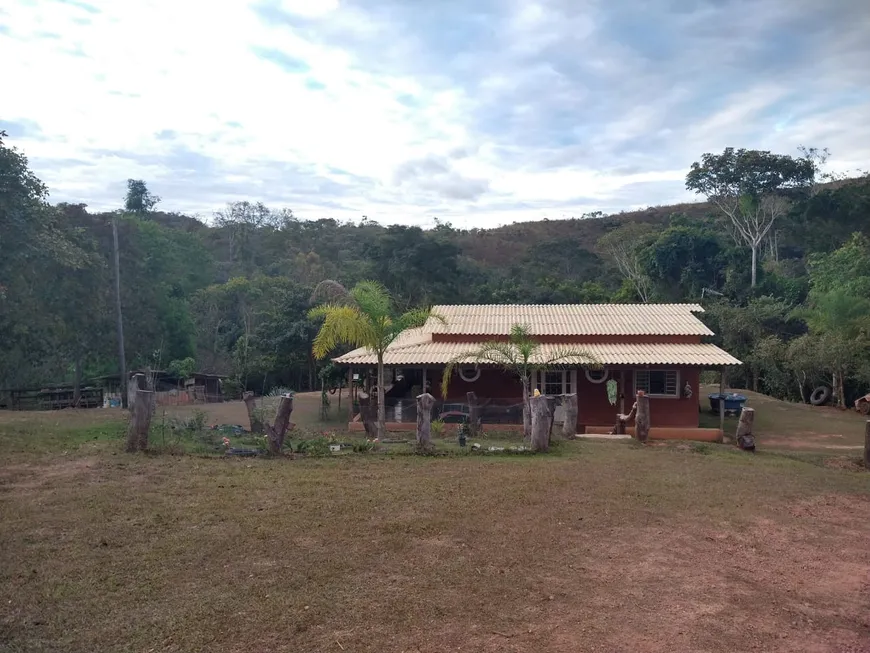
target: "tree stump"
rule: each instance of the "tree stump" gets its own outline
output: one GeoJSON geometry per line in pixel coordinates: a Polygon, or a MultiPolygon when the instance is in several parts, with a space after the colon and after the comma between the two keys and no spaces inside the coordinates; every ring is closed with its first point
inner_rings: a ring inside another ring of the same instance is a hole
{"type": "Polygon", "coordinates": [[[740,415],[736,435],[737,445],[741,450],[755,451],[755,442],[752,433],[755,412],[753,408],[743,408],[740,415]]]}
{"type": "Polygon", "coordinates": [[[563,400],[562,403],[565,414],[565,419],[563,423],[562,432],[563,437],[570,440],[575,439],[577,431],[577,423],[579,411],[577,394],[567,394],[562,396],[563,400]]]}
{"type": "Polygon", "coordinates": [[[264,424],[261,418],[256,416],[256,403],[253,391],[245,391],[243,394],[243,400],[247,409],[249,420],[251,433],[258,434],[265,433],[264,424]]]}
{"type": "Polygon", "coordinates": [[[147,450],[154,395],[154,391],[140,390],[137,385],[133,384],[129,403],[131,414],[130,423],[128,427],[126,449],[129,452],[143,451],[147,450]]]}
{"type": "Polygon", "coordinates": [[[469,437],[476,437],[479,435],[480,423],[479,407],[476,393],[472,392],[467,392],[466,396],[469,410],[468,425],[468,433],[469,437]]]}
{"type": "Polygon", "coordinates": [[[553,429],[556,405],[556,398],[553,396],[547,396],[547,406],[549,414],[548,442],[552,442],[553,429]]]}
{"type": "Polygon", "coordinates": [[[866,421],[865,430],[864,453],[863,457],[864,465],[866,469],[870,470],[870,420],[866,421]]]}
{"type": "Polygon", "coordinates": [[[530,397],[531,427],[531,434],[530,443],[532,451],[543,452],[548,451],[549,443],[550,419],[550,414],[547,399],[544,395],[530,397]]]}
{"type": "Polygon", "coordinates": [[[430,393],[424,393],[416,397],[417,409],[416,446],[418,452],[428,452],[432,450],[431,435],[431,412],[435,402],[435,398],[430,393]]]}
{"type": "Polygon", "coordinates": [[[360,419],[363,424],[365,432],[369,439],[377,439],[377,406],[372,404],[370,398],[366,403],[360,402],[359,406],[360,412],[360,419]]]}
{"type": "Polygon", "coordinates": [[[276,412],[275,420],[273,425],[266,424],[267,439],[269,448],[269,452],[273,455],[281,455],[286,434],[290,424],[289,420],[293,409],[293,397],[289,393],[281,396],[276,412]]]}
{"type": "Polygon", "coordinates": [[[644,443],[648,442],[650,426],[649,397],[642,391],[638,391],[636,401],[636,410],[635,425],[636,437],[639,442],[644,443]]]}

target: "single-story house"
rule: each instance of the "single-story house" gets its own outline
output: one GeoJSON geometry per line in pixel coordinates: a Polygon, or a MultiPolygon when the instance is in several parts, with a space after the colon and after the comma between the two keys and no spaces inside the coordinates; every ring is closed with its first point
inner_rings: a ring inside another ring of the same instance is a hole
{"type": "MultiPolygon", "coordinates": [[[[423,327],[406,331],[393,342],[385,354],[388,429],[413,429],[416,418],[414,397],[426,388],[439,402],[437,412],[446,419],[467,414],[466,393],[475,392],[485,430],[489,422],[504,427],[522,425],[522,387],[517,377],[496,365],[464,360],[453,373],[446,398],[440,390],[445,365],[491,341],[508,341],[512,326],[524,325],[541,345],[538,360],[546,360],[562,348],[583,349],[596,363],[568,360],[557,369],[537,370],[533,376],[533,385],[545,395],[578,394],[577,433],[610,431],[618,413],[628,413],[638,390],[643,390],[650,398],[652,437],[697,437],[699,429],[699,379],[701,370],[740,365],[740,361],[713,344],[702,340],[714,334],[695,316],[704,309],[697,304],[572,304],[564,305],[437,305],[431,310],[445,320],[430,318],[423,327]]],[[[361,347],[335,359],[337,363],[348,366],[350,379],[371,379],[377,356],[361,347]]],[[[358,413],[352,417],[351,428],[362,428],[358,413]]],[[[556,422],[562,413],[557,409],[556,422]]]]}

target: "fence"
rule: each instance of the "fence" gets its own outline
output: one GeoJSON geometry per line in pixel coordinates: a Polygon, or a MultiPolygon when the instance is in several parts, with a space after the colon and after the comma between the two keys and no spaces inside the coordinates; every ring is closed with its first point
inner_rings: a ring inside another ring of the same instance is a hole
{"type": "MultiPolygon", "coordinates": [[[[479,419],[482,424],[522,424],[523,404],[520,398],[480,398],[477,403],[479,419]]],[[[471,412],[468,403],[452,400],[436,400],[432,413],[432,418],[441,420],[446,423],[462,423],[468,421],[471,412]]],[[[412,398],[394,399],[388,397],[385,401],[385,422],[402,423],[416,422],[417,416],[416,400],[412,398]]],[[[359,415],[359,402],[354,402],[354,415],[359,415]]]]}

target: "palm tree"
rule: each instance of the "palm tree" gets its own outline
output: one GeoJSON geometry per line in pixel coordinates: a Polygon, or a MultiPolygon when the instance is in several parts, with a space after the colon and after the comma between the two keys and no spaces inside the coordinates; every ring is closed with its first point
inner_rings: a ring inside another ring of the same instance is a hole
{"type": "Polygon", "coordinates": [[[327,300],[309,311],[309,319],[323,319],[323,323],[313,343],[313,352],[316,358],[323,359],[336,347],[341,344],[367,348],[377,355],[377,380],[378,398],[377,437],[383,439],[385,432],[384,355],[388,347],[405,330],[423,326],[431,316],[444,322],[442,317],[432,313],[430,309],[416,308],[400,314],[395,310],[393,300],[387,289],[377,281],[361,281],[349,290],[336,281],[326,280],[317,285],[311,301],[327,300]]]}
{"type": "Polygon", "coordinates": [[[509,372],[517,375],[522,385],[523,397],[523,417],[524,437],[529,438],[531,434],[530,392],[531,384],[531,376],[534,371],[558,368],[571,364],[586,364],[594,366],[598,364],[594,356],[582,349],[563,346],[558,347],[544,355],[541,350],[543,345],[533,337],[528,326],[517,324],[513,324],[508,342],[494,341],[483,343],[477,350],[458,356],[450,361],[445,368],[442,380],[442,394],[446,399],[451,376],[456,365],[470,362],[494,364],[509,372]]]}

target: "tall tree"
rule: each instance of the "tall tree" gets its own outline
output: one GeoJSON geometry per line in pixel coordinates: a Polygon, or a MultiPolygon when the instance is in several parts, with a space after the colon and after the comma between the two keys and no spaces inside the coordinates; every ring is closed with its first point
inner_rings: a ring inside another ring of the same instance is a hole
{"type": "Polygon", "coordinates": [[[131,213],[142,216],[152,211],[155,205],[161,201],[161,198],[150,192],[144,180],[127,179],[127,192],[125,198],[124,207],[125,211],[131,213]]]}
{"type": "Polygon", "coordinates": [[[309,311],[309,318],[324,321],[312,345],[315,358],[322,359],[341,344],[367,348],[377,356],[378,402],[377,435],[382,439],[385,433],[385,397],[384,356],[389,346],[405,330],[423,326],[430,317],[443,321],[443,317],[433,314],[430,309],[416,308],[400,314],[395,310],[393,299],[385,287],[374,281],[361,281],[349,290],[332,280],[326,280],[318,285],[314,295],[315,300],[326,297],[327,302],[309,311]]]}
{"type": "Polygon", "coordinates": [[[817,168],[813,159],[773,154],[767,151],[726,148],[721,155],[704,153],[700,162],[694,162],[686,178],[686,188],[704,196],[726,215],[732,227],[735,240],[751,249],[751,287],[756,286],[758,250],[778,219],[788,211],[789,197],[797,191],[809,191],[812,187],[817,168]]]}
{"type": "Polygon", "coordinates": [[[643,263],[642,252],[655,238],[656,228],[648,224],[630,222],[613,230],[598,240],[597,246],[599,250],[613,261],[625,281],[630,285],[637,297],[644,303],[650,302],[651,297],[652,283],[643,263]]]}
{"type": "Polygon", "coordinates": [[[556,369],[567,365],[596,364],[596,358],[581,348],[562,346],[551,349],[544,349],[544,345],[535,338],[527,325],[514,324],[507,342],[493,341],[485,343],[473,351],[462,355],[449,362],[444,371],[442,379],[442,396],[447,397],[450,381],[457,365],[472,362],[496,365],[511,374],[516,374],[521,383],[523,395],[523,415],[524,437],[531,438],[531,414],[530,397],[532,373],[538,370],[556,369]]]}

